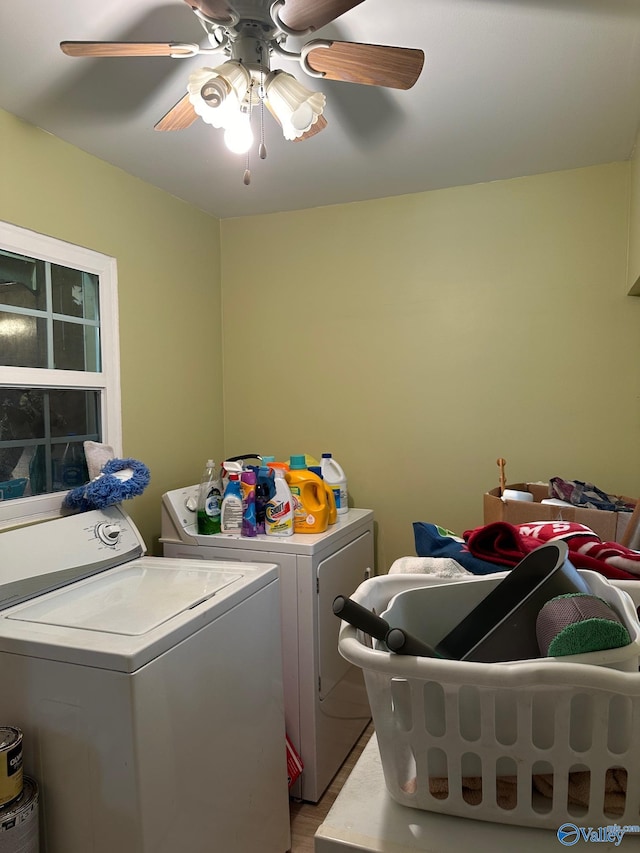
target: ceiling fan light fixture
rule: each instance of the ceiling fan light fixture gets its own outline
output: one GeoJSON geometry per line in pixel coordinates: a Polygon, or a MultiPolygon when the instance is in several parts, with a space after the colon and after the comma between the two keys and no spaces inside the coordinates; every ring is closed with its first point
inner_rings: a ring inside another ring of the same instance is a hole
{"type": "Polygon", "coordinates": [[[288,73],[280,70],[270,72],[265,82],[265,91],[270,110],[274,113],[281,125],[285,138],[290,140],[298,138],[307,131],[318,119],[323,112],[326,102],[326,98],[323,93],[310,90],[305,87],[294,77],[288,73]]]}
{"type": "Polygon", "coordinates": [[[231,60],[215,68],[201,68],[192,73],[189,78],[187,88],[189,99],[196,113],[207,123],[217,128],[225,128],[235,121],[240,112],[240,105],[245,97],[251,82],[250,73],[239,61],[231,60]]]}
{"type": "Polygon", "coordinates": [[[190,75],[186,92],[153,127],[160,132],[188,129],[199,117],[209,125],[225,131],[225,142],[232,151],[246,154],[245,184],[250,182],[249,148],[253,139],[251,120],[254,109],[258,108],[260,121],[258,157],[265,159],[264,114],[266,107],[280,126],[286,140],[296,141],[308,140],[328,126],[323,114],[326,101],[324,93],[309,90],[290,74],[279,69],[271,71],[271,57],[297,61],[305,74],[315,78],[409,90],[415,83],[423,70],[424,52],[418,49],[316,38],[293,50],[287,48],[287,37],[299,38],[321,29],[365,0],[185,0],[206,33],[207,44],[176,42],[115,42],[69,41],[59,42],[64,55],[79,57],[156,57],[189,58],[202,55],[220,57],[220,66],[201,68],[190,75]]]}

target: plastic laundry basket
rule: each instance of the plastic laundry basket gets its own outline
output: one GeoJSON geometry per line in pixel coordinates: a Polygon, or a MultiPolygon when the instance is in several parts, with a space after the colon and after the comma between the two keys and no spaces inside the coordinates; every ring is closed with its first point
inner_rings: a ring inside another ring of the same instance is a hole
{"type": "MultiPolygon", "coordinates": [[[[491,664],[397,655],[371,647],[366,636],[343,621],[338,639],[340,654],[363,670],[381,757],[386,786],[393,799],[406,806],[458,816],[517,825],[556,829],[566,821],[594,826],[640,825],[640,676],[637,670],[637,619],[633,602],[614,582],[605,582],[615,590],[627,621],[632,618],[633,649],[625,647],[635,659],[633,672],[560,659],[491,664]]],[[[412,588],[442,587],[444,580],[415,575],[392,575],[365,580],[351,598],[380,614],[396,594],[412,588]]],[[[461,584],[481,584],[483,579],[473,578],[461,584]]]]}

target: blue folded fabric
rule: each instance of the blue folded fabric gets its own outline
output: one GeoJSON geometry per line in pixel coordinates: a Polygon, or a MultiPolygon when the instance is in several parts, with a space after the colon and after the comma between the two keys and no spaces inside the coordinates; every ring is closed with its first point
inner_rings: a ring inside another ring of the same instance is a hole
{"type": "Polygon", "coordinates": [[[445,557],[452,558],[466,569],[474,574],[481,575],[504,571],[506,566],[497,564],[477,558],[469,550],[464,540],[456,536],[450,531],[431,523],[419,522],[413,522],[416,555],[422,557],[445,557]]]}

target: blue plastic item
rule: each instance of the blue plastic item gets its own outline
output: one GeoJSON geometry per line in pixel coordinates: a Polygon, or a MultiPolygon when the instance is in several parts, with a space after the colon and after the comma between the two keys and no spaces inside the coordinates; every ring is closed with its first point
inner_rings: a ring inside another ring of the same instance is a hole
{"type": "Polygon", "coordinates": [[[5,500],[19,498],[23,496],[28,480],[28,478],[18,478],[7,481],[0,482],[0,500],[5,500]]]}

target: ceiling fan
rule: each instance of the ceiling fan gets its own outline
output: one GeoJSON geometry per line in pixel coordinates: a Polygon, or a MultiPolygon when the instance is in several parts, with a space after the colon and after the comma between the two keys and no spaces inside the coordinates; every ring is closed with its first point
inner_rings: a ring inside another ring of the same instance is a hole
{"type": "MultiPolygon", "coordinates": [[[[298,61],[302,69],[312,77],[407,90],[415,84],[423,68],[424,52],[418,49],[322,39],[309,40],[299,52],[287,50],[287,37],[304,37],[325,26],[364,0],[183,0],[190,6],[206,33],[208,45],[174,42],[107,42],[63,41],[60,45],[62,52],[71,57],[165,56],[175,58],[216,55],[223,57],[221,65],[198,69],[189,76],[186,93],[155,125],[155,130],[168,131],[188,128],[199,117],[213,126],[224,129],[226,146],[237,153],[247,153],[253,142],[251,119],[253,109],[260,106],[260,133],[263,141],[262,106],[266,107],[280,125],[286,139],[296,141],[309,139],[327,126],[323,115],[326,99],[322,93],[307,89],[292,75],[279,69],[271,69],[272,56],[298,61]]],[[[262,140],[258,151],[262,160],[267,154],[262,140]]],[[[248,167],[245,173],[245,184],[251,180],[248,167]]]]}

